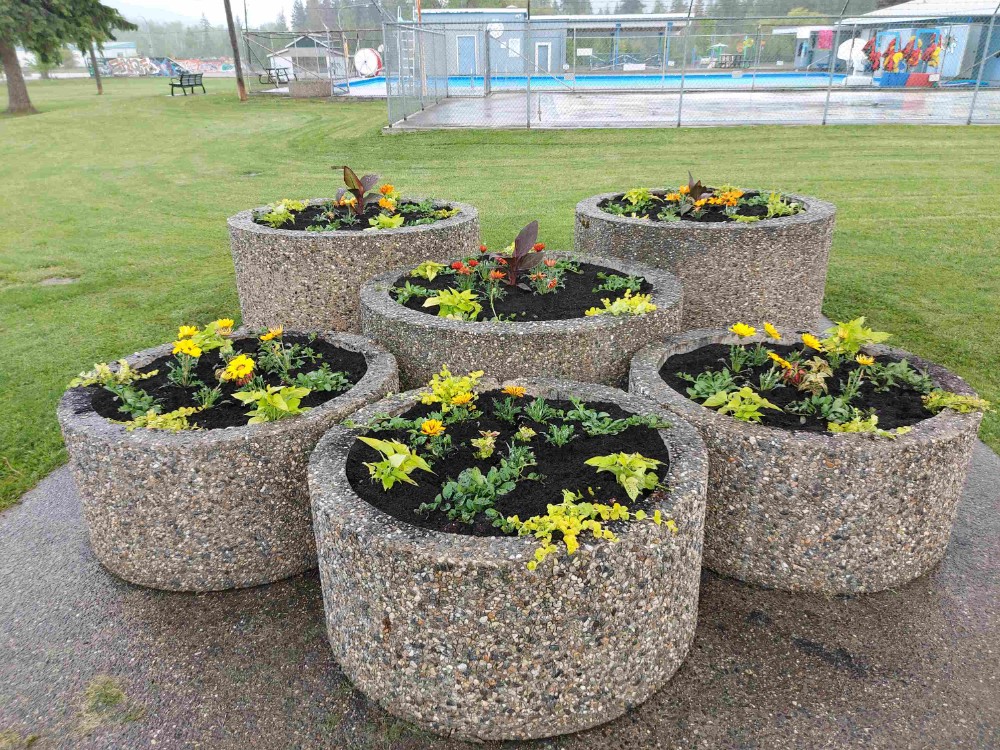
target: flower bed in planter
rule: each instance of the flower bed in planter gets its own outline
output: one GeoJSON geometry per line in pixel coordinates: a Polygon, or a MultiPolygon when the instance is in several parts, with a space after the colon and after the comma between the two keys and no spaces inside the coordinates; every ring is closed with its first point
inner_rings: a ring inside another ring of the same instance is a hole
{"type": "Polygon", "coordinates": [[[661,268],[677,275],[684,285],[684,329],[722,327],[737,319],[769,320],[779,325],[814,324],[821,313],[835,213],[834,205],[809,197],[788,194],[758,193],[729,188],[715,190],[693,183],[673,191],[640,189],[594,196],[577,204],[574,247],[580,253],[619,258],[661,268]],[[706,202],[696,208],[692,196],[709,189],[710,193],[695,199],[706,202]]]}
{"type": "Polygon", "coordinates": [[[329,426],[399,387],[394,357],[367,340],[351,334],[292,335],[269,331],[260,340],[246,329],[231,333],[232,321],[222,319],[200,329],[182,326],[177,342],[139,352],[113,366],[101,365],[77,378],[61,400],[57,410],[94,552],[104,566],[129,582],[167,590],[200,591],[244,587],[274,581],[315,567],[316,559],[305,470],[311,450],[329,426]]]}
{"type": "Polygon", "coordinates": [[[500,390],[472,393],[475,376],[458,378],[443,374],[426,390],[394,395],[355,414],[353,428],[335,427],[321,440],[311,460],[309,478],[329,639],[341,667],[357,687],[394,714],[439,733],[471,740],[527,739],[577,731],[610,720],[646,699],[672,676],[688,651],[696,621],[707,462],[703,444],[694,429],[679,419],[663,429],[613,420],[659,424],[663,414],[647,402],[608,387],[553,380],[519,381],[500,390]],[[611,470],[628,467],[636,502],[611,470]],[[607,462],[598,455],[625,453],[607,462]],[[386,476],[396,483],[383,491],[386,476]]]}
{"type": "Polygon", "coordinates": [[[928,571],[945,553],[985,404],[961,380],[944,369],[899,350],[877,345],[886,335],[866,329],[863,318],[831,328],[824,340],[809,334],[793,339],[768,326],[771,335],[755,335],[755,329],[738,323],[729,330],[703,330],[673,337],[645,349],[633,359],[630,389],[692,422],[704,436],[710,455],[709,501],[705,537],[705,566],[719,573],[764,586],[834,595],[879,591],[906,583],[928,571]]]}
{"type": "Polygon", "coordinates": [[[676,278],[665,272],[615,260],[547,252],[536,242],[530,224],[520,235],[513,249],[495,254],[484,252],[445,265],[425,262],[410,270],[397,269],[370,280],[361,289],[362,327],[365,335],[378,341],[397,357],[404,386],[425,383],[443,361],[456,370],[480,369],[495,379],[527,377],[537,374],[615,385],[625,381],[630,356],[646,344],[680,328],[681,290],[676,278]]]}
{"type": "Polygon", "coordinates": [[[383,269],[430,259],[443,260],[463,251],[472,252],[479,244],[478,212],[470,205],[454,202],[427,201],[402,197],[390,184],[373,191],[377,176],[353,177],[344,174],[350,191],[341,190],[333,199],[286,201],[239,213],[228,220],[237,287],[244,324],[254,327],[281,326],[296,330],[333,330],[359,332],[356,297],[361,284],[383,269]]]}

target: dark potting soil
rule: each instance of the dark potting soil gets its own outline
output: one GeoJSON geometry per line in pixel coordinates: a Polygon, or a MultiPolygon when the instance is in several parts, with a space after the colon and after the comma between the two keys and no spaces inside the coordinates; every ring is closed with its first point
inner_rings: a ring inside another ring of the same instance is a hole
{"type": "MultiPolygon", "coordinates": [[[[337,347],[318,338],[311,342],[307,336],[286,335],[282,338],[285,344],[299,344],[310,347],[319,357],[314,361],[306,360],[301,368],[290,371],[292,376],[318,369],[325,362],[333,372],[344,372],[353,387],[367,372],[367,364],[362,354],[337,347]]],[[[172,354],[159,358],[143,368],[139,372],[159,371],[156,375],[133,384],[160,401],[161,413],[166,413],[182,407],[198,407],[193,397],[198,388],[185,388],[178,386],[168,379],[168,363],[176,360],[172,354]]],[[[204,429],[212,429],[246,425],[249,418],[246,413],[255,407],[243,404],[230,396],[240,388],[233,383],[223,383],[219,386],[224,395],[212,407],[190,417],[190,422],[204,429]]],[[[101,416],[113,420],[128,421],[132,416],[119,410],[120,404],[115,394],[99,386],[90,386],[93,408],[101,416]]],[[[201,356],[194,371],[195,376],[208,386],[219,384],[215,372],[225,365],[217,351],[213,350],[201,356]]],[[[314,391],[302,399],[301,406],[314,408],[348,391],[314,391]]],[[[233,341],[234,353],[245,353],[256,361],[259,342],[256,338],[247,337],[233,341]]],[[[268,385],[277,386],[282,384],[277,375],[256,370],[268,385]]]]}
{"type": "MultiPolygon", "coordinates": [[[[878,417],[878,428],[887,430],[914,424],[932,416],[923,406],[920,393],[907,385],[900,385],[887,392],[877,392],[869,380],[865,380],[852,404],[865,411],[874,410],[878,417]]],[[[670,357],[661,368],[660,375],[668,385],[685,396],[691,383],[678,377],[677,372],[686,373],[694,377],[707,370],[719,371],[729,362],[729,345],[712,344],[690,352],[670,357]]],[[[827,421],[813,417],[804,417],[790,413],[764,409],[763,425],[792,431],[827,432],[827,421]]],[[[762,393],[767,400],[782,408],[792,402],[805,399],[810,395],[789,385],[762,393]]],[[[850,371],[858,366],[852,359],[835,370],[827,382],[831,396],[840,394],[850,371]]],[[[803,360],[811,359],[815,352],[802,346],[767,344],[768,348],[787,359],[790,352],[803,352],[803,360]]],[[[764,366],[747,368],[752,382],[757,382],[760,374],[771,369],[771,360],[764,366]]],[[[875,361],[885,363],[899,361],[897,357],[878,356],[875,361]]]]}
{"type": "MultiPolygon", "coordinates": [[[[632,503],[613,475],[585,465],[586,459],[618,452],[637,453],[663,462],[655,472],[662,481],[668,469],[668,452],[656,430],[643,426],[631,427],[618,435],[588,436],[578,423],[553,418],[548,424],[574,424],[577,437],[559,448],[544,440],[548,425],[537,424],[522,413],[514,426],[493,416],[493,401],[507,398],[499,390],[479,395],[478,403],[481,413],[478,419],[447,427],[455,448],[450,454],[432,464],[434,475],[418,470],[411,475],[418,485],[399,483],[384,492],[381,482],[373,481],[364,462],[381,461],[381,454],[360,441],[356,441],[347,458],[346,473],[352,488],[365,501],[395,518],[422,528],[475,536],[504,536],[483,516],[470,525],[450,518],[441,510],[419,515],[415,510],[423,503],[432,502],[448,479],[456,479],[463,469],[477,466],[484,474],[504,457],[519,426],[527,425],[538,433],[528,444],[536,455],[537,466],[527,469],[541,474],[541,481],[521,479],[512,492],[499,498],[495,507],[506,517],[517,515],[523,520],[546,513],[546,505],[562,502],[562,489],[582,492],[588,501],[612,504],[615,500],[633,510],[643,509],[649,491],[632,503]],[[486,430],[499,431],[496,452],[488,459],[477,459],[469,440],[486,430]],[[588,486],[595,492],[592,498],[587,492],[588,486]]],[[[372,437],[406,443],[409,435],[401,429],[368,433],[372,437]]],[[[626,417],[630,414],[613,404],[593,402],[589,407],[606,412],[614,419],[626,417]]],[[[403,414],[403,418],[412,419],[434,412],[436,405],[418,404],[403,414]]],[[[567,401],[547,400],[556,409],[570,410],[574,407],[567,401]]],[[[518,405],[526,405],[533,397],[527,396],[517,400],[518,405]]]]}
{"type": "MultiPolygon", "coordinates": [[[[518,322],[572,319],[586,316],[584,312],[592,307],[603,307],[601,300],[606,298],[612,301],[625,295],[625,290],[609,291],[592,291],[604,282],[596,277],[598,273],[621,276],[627,275],[610,269],[588,264],[580,264],[580,273],[565,272],[563,276],[565,286],[541,295],[530,288],[526,289],[521,286],[510,286],[501,281],[501,287],[508,293],[491,307],[484,293],[477,290],[478,302],[484,307],[477,320],[482,321],[492,320],[494,310],[501,319],[518,322]]],[[[406,281],[435,292],[454,287],[456,276],[449,274],[438,274],[432,282],[405,274],[394,283],[401,287],[406,281]]],[[[437,315],[438,307],[423,307],[424,297],[414,296],[404,304],[408,308],[431,315],[437,315]]],[[[519,276],[519,282],[527,283],[529,273],[549,270],[541,263],[519,276]]],[[[639,294],[649,294],[653,288],[649,282],[643,279],[639,294]]]]}
{"type": "MultiPolygon", "coordinates": [[[[294,214],[294,222],[278,228],[286,230],[306,231],[308,227],[317,224],[327,224],[327,219],[323,216],[329,209],[326,205],[307,206],[303,211],[294,214]]],[[[351,230],[355,231],[364,230],[370,227],[369,220],[380,214],[382,210],[377,203],[368,205],[363,214],[355,224],[330,227],[323,231],[351,230]]],[[[403,226],[415,226],[420,219],[433,218],[434,211],[451,208],[448,204],[434,204],[434,209],[429,211],[417,210],[403,214],[404,218],[403,226]]],[[[411,201],[401,201],[399,206],[413,206],[420,205],[411,201]]],[[[269,226],[260,221],[254,215],[254,222],[263,226],[269,226]]],[[[343,215],[342,211],[338,209],[338,215],[343,215]]]]}
{"type": "MultiPolygon", "coordinates": [[[[735,220],[725,213],[725,207],[706,205],[700,217],[697,218],[688,213],[681,216],[681,221],[706,223],[731,222],[735,220]]],[[[767,213],[767,206],[753,206],[739,205],[737,209],[737,215],[766,219],[767,213]]],[[[646,210],[635,212],[635,218],[646,219],[656,222],[663,222],[657,216],[665,204],[657,203],[646,210]]],[[[603,201],[598,206],[603,210],[612,204],[626,208],[632,207],[624,201],[623,194],[603,201]]],[[[661,198],[672,191],[660,190],[654,190],[650,192],[661,198]]],[[[759,191],[745,191],[743,197],[750,198],[759,195],[759,191]]]]}

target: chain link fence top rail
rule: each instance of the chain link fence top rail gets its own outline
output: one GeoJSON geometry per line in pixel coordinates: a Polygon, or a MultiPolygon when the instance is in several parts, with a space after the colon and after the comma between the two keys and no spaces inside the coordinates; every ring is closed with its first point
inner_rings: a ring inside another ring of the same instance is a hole
{"type": "Polygon", "coordinates": [[[352,94],[387,96],[390,129],[469,128],[651,127],[694,125],[920,123],[951,124],[1000,124],[1000,0],[915,0],[878,11],[853,12],[850,0],[828,15],[791,11],[795,15],[730,17],[698,15],[694,0],[680,13],[635,15],[531,16],[521,9],[463,9],[423,10],[421,22],[387,23],[384,27],[384,74],[354,83],[352,94]]]}

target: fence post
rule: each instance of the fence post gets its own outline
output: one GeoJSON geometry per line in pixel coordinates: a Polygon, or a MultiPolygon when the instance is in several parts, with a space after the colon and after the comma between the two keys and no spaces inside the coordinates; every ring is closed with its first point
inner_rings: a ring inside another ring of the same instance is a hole
{"type": "Polygon", "coordinates": [[[531,58],[531,36],[530,21],[526,21],[525,28],[525,49],[523,55],[527,71],[526,88],[526,128],[531,129],[531,76],[533,64],[531,58]]]}
{"type": "Polygon", "coordinates": [[[665,77],[667,62],[667,58],[669,51],[669,41],[668,41],[671,23],[668,21],[664,28],[663,37],[661,67],[661,89],[665,88],[665,77]]]}
{"type": "Polygon", "coordinates": [[[683,43],[682,48],[682,63],[678,104],[677,113],[677,123],[676,127],[680,128],[681,125],[685,80],[687,53],[688,49],[688,39],[690,32],[692,15],[694,0],[690,0],[686,19],[683,43]]]}
{"type": "Polygon", "coordinates": [[[981,59],[978,73],[976,83],[970,105],[969,113],[966,124],[971,125],[973,121],[976,103],[979,90],[985,70],[985,65],[988,58],[997,14],[1000,13],[1000,3],[999,1],[990,20],[983,55],[981,59]]]}
{"type": "Polygon", "coordinates": [[[826,126],[827,122],[835,69],[837,64],[837,54],[839,43],[839,35],[841,26],[850,0],[846,0],[838,19],[836,31],[830,56],[832,60],[829,66],[829,71],[828,86],[825,100],[822,120],[821,124],[826,126]]]}

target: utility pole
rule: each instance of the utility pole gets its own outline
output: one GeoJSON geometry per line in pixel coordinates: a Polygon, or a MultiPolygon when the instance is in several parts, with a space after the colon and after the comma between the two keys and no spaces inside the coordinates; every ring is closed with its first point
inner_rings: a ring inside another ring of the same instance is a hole
{"type": "Polygon", "coordinates": [[[239,48],[231,7],[230,0],[224,0],[224,4],[229,34],[232,49],[234,57],[234,63],[236,75],[239,98],[241,102],[247,102],[247,93],[246,86],[244,81],[239,48]]]}

